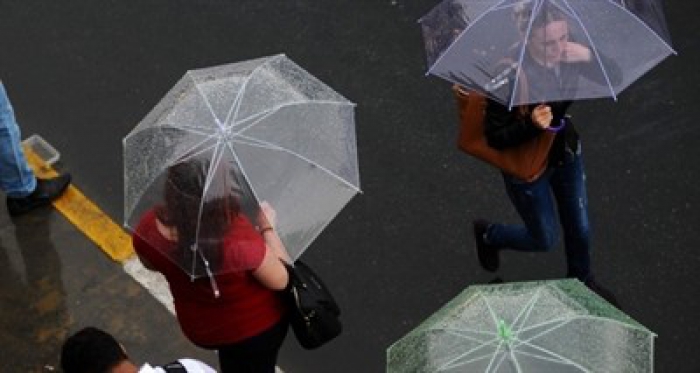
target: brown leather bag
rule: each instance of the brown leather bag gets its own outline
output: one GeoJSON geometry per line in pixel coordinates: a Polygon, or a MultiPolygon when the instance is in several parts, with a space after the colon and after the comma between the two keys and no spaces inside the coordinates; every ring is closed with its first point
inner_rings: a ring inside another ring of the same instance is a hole
{"type": "Polygon", "coordinates": [[[533,181],[543,173],[547,166],[548,154],[554,139],[555,133],[547,131],[527,142],[517,146],[499,150],[488,145],[485,134],[484,121],[486,105],[486,97],[474,91],[467,91],[463,88],[456,85],[452,87],[457,101],[460,118],[460,126],[458,146],[463,151],[500,169],[506,173],[525,181],[533,181]]]}

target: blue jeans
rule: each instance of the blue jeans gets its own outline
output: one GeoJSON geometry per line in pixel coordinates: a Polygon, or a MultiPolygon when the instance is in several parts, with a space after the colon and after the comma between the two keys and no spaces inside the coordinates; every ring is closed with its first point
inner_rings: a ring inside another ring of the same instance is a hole
{"type": "Polygon", "coordinates": [[[575,277],[584,282],[591,276],[588,207],[580,143],[576,154],[568,149],[561,165],[550,165],[543,175],[533,182],[524,182],[511,176],[503,174],[508,195],[523,221],[524,225],[513,225],[493,224],[489,226],[485,239],[489,244],[505,249],[530,252],[540,252],[549,251],[557,245],[559,230],[557,225],[555,207],[558,211],[559,221],[563,230],[568,270],[567,277],[575,277]]]}
{"type": "Polygon", "coordinates": [[[16,121],[12,107],[4,87],[0,81],[0,188],[10,197],[24,197],[33,192],[36,186],[36,179],[25,158],[21,145],[21,137],[19,128],[16,121]]]}

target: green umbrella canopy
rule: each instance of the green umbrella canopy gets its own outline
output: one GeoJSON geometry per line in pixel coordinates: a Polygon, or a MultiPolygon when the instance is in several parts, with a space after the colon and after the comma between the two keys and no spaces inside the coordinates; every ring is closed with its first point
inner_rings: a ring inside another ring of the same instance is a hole
{"type": "Polygon", "coordinates": [[[412,331],[389,347],[387,354],[387,372],[558,372],[653,372],[653,345],[655,334],[608,303],[577,280],[568,279],[489,285],[475,285],[468,288],[412,331]]]}

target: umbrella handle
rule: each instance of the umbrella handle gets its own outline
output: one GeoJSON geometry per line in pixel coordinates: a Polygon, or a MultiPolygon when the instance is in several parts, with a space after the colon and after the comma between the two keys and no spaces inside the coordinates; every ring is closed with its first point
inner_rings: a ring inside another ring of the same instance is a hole
{"type": "Polygon", "coordinates": [[[565,127],[567,120],[566,122],[566,118],[561,118],[558,126],[550,126],[545,129],[552,132],[558,132],[565,127]]]}

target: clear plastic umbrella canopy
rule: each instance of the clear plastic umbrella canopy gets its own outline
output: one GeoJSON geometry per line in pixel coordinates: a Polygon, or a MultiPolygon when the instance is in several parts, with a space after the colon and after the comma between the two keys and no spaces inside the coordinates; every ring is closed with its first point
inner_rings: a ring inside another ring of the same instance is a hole
{"type": "Polygon", "coordinates": [[[412,331],[388,348],[387,372],[495,372],[571,373],[576,372],[651,372],[653,368],[653,347],[655,334],[618,310],[589,290],[578,280],[568,279],[536,282],[471,286],[412,331]]]}
{"type": "Polygon", "coordinates": [[[619,93],[668,56],[674,54],[659,0],[444,0],[420,20],[426,48],[429,73],[483,94],[508,106],[533,103],[608,97],[616,98],[619,93]]]}
{"type": "MultiPolygon", "coordinates": [[[[299,257],[310,244],[359,190],[359,179],[354,120],[354,105],[283,55],[242,62],[190,71],[172,88],[158,104],[123,140],[125,192],[125,226],[133,230],[145,214],[151,211],[168,211],[164,223],[177,228],[177,239],[187,239],[192,252],[162,248],[164,254],[194,277],[247,269],[246,264],[228,257],[223,243],[226,229],[221,227],[238,218],[251,228],[260,222],[261,204],[269,204],[277,215],[267,217],[293,259],[299,257]],[[219,264],[206,268],[202,265],[213,261],[219,264]]],[[[156,248],[160,240],[142,236],[156,248]]]]}

